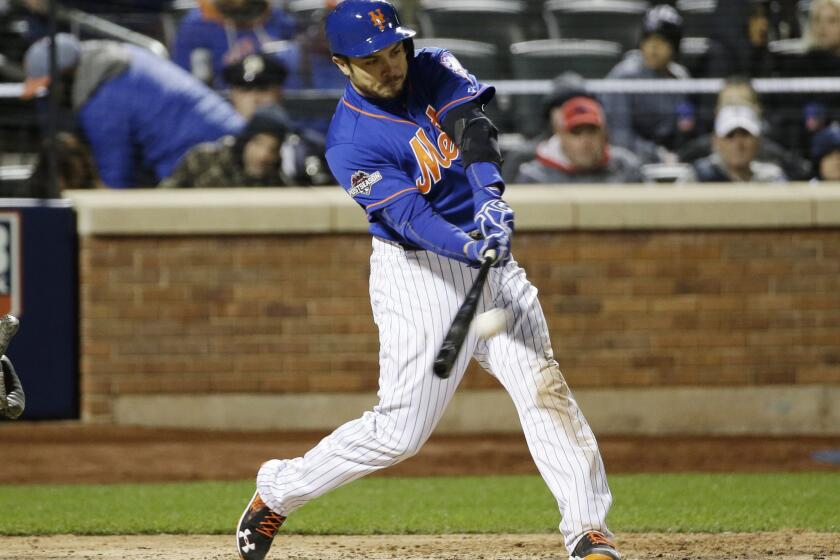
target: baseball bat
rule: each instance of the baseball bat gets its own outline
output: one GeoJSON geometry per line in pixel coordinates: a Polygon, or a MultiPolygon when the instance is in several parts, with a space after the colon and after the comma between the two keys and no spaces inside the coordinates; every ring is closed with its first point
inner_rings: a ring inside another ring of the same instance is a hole
{"type": "MultiPolygon", "coordinates": [[[[9,344],[12,338],[18,330],[19,324],[18,319],[11,315],[7,314],[0,319],[0,356],[4,355],[9,344]]],[[[7,403],[7,397],[3,371],[0,371],[0,410],[5,410],[7,403]]]]}
{"type": "Polygon", "coordinates": [[[449,377],[451,369],[463,344],[471,322],[473,318],[490,269],[496,257],[496,251],[491,249],[484,253],[479,271],[462,304],[457,312],[441,346],[433,365],[433,372],[440,378],[445,379],[449,377]]]}

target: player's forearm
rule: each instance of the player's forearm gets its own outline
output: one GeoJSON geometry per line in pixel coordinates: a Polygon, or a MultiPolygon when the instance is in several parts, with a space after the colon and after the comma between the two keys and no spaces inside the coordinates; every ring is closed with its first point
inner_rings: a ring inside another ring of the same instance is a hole
{"type": "Polygon", "coordinates": [[[395,203],[377,212],[383,221],[407,241],[413,244],[440,255],[467,263],[472,265],[473,261],[465,252],[465,247],[473,240],[464,232],[436,213],[429,203],[419,195],[404,197],[395,203]]]}
{"type": "Polygon", "coordinates": [[[473,191],[474,205],[476,209],[480,208],[488,200],[501,198],[504,188],[504,183],[500,173],[499,167],[494,163],[488,162],[475,162],[466,169],[467,176],[473,191]]]}
{"type": "Polygon", "coordinates": [[[451,109],[443,119],[442,127],[460,149],[461,161],[474,192],[491,187],[497,189],[499,197],[504,190],[504,183],[501,176],[500,169],[502,159],[498,141],[498,130],[492,122],[484,113],[480,104],[468,103],[451,109]]]}

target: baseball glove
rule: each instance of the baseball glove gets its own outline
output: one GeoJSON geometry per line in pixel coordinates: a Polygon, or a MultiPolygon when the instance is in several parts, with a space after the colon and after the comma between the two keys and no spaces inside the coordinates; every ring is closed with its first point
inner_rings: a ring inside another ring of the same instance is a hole
{"type": "Polygon", "coordinates": [[[12,419],[16,419],[22,414],[25,407],[25,397],[21,383],[12,363],[5,354],[8,344],[19,328],[19,320],[8,314],[0,318],[0,368],[0,415],[12,419]]]}
{"type": "Polygon", "coordinates": [[[0,415],[13,420],[18,418],[23,412],[25,407],[25,395],[21,383],[12,363],[8,357],[4,355],[0,358],[0,365],[2,368],[2,379],[0,383],[0,415]]]}

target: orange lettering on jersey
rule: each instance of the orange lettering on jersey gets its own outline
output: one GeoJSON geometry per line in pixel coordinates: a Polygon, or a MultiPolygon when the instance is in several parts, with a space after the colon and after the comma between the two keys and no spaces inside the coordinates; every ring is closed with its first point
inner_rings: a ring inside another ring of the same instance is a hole
{"type": "Polygon", "coordinates": [[[453,160],[459,158],[459,150],[454,142],[445,132],[441,132],[438,138],[438,146],[443,156],[449,160],[453,160]]]}
{"type": "Polygon", "coordinates": [[[441,132],[437,140],[437,148],[428,137],[423,129],[418,129],[414,136],[409,142],[419,167],[421,175],[416,181],[416,185],[422,194],[428,193],[432,186],[440,180],[442,176],[441,167],[448,169],[459,154],[457,147],[445,133],[441,132]]]}
{"type": "Polygon", "coordinates": [[[385,26],[386,20],[382,12],[381,8],[377,8],[377,9],[369,12],[370,19],[374,25],[378,27],[380,31],[385,31],[385,26]]]}
{"type": "Polygon", "coordinates": [[[438,137],[438,146],[443,156],[449,159],[456,159],[459,154],[458,148],[449,136],[443,131],[437,118],[437,112],[430,104],[427,108],[425,113],[431,122],[441,133],[438,137]]]}
{"type": "Polygon", "coordinates": [[[428,105],[425,114],[436,128],[440,129],[441,127],[437,119],[437,111],[430,105],[428,105]]]}

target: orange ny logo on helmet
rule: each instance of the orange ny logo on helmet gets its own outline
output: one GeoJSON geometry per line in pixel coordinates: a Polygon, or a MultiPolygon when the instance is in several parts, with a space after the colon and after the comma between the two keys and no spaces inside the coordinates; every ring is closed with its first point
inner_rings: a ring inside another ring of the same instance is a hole
{"type": "Polygon", "coordinates": [[[374,25],[378,27],[380,31],[385,31],[385,26],[386,20],[380,8],[378,8],[374,11],[370,11],[369,14],[371,20],[374,25]]]}

